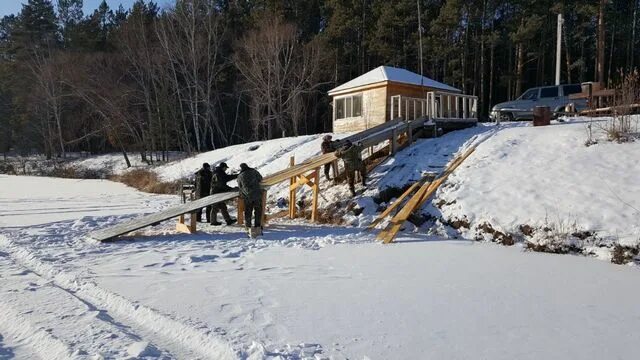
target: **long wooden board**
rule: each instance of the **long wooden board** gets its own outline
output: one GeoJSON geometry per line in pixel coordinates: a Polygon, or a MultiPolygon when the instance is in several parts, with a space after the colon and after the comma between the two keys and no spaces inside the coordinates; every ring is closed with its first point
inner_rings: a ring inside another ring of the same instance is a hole
{"type": "MultiPolygon", "coordinates": [[[[238,192],[230,192],[228,193],[216,194],[153,214],[140,217],[122,224],[92,232],[88,235],[95,240],[105,241],[130,232],[195,211],[201,208],[238,197],[238,192]]],[[[269,175],[263,179],[262,185],[265,190],[272,186],[298,176],[303,175],[337,159],[334,152],[313,157],[304,162],[269,175]]],[[[423,125],[425,120],[421,119],[406,123],[401,120],[394,120],[377,126],[338,141],[338,145],[348,139],[353,142],[361,142],[365,148],[376,144],[395,128],[404,126],[409,129],[413,129],[423,125]]]]}
{"type": "Polygon", "coordinates": [[[422,185],[423,181],[418,181],[413,184],[394,202],[389,206],[370,224],[368,228],[371,229],[375,228],[378,224],[384,220],[388,215],[400,205],[402,204],[404,199],[415,192],[415,190],[419,188],[422,185]]]}
{"type": "Polygon", "coordinates": [[[388,228],[379,233],[377,238],[385,243],[392,242],[401,227],[415,210],[417,206],[422,199],[424,195],[431,185],[431,182],[425,182],[420,188],[409,200],[406,204],[392,219],[388,228]]]}
{"type": "Polygon", "coordinates": [[[226,192],[209,196],[190,202],[166,209],[157,213],[152,214],[139,217],[127,222],[89,233],[89,237],[99,241],[105,241],[154,224],[177,217],[181,215],[194,212],[199,209],[218,203],[230,200],[239,196],[239,192],[226,192]]]}
{"type": "Polygon", "coordinates": [[[377,238],[387,244],[392,242],[395,238],[403,225],[411,215],[412,213],[421,208],[428,199],[448,177],[452,173],[458,168],[460,164],[472,154],[477,146],[477,144],[469,149],[462,155],[456,158],[438,178],[432,182],[424,183],[422,186],[393,218],[387,228],[383,230],[378,234],[377,238]]]}

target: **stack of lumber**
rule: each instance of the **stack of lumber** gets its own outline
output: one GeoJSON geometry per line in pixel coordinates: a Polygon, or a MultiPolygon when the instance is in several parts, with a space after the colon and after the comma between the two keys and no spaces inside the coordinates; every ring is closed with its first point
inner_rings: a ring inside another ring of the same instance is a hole
{"type": "Polygon", "coordinates": [[[377,235],[377,239],[386,244],[393,242],[393,241],[404,224],[410,217],[413,214],[422,207],[427,200],[433,195],[440,185],[444,183],[448,176],[455,171],[460,164],[473,153],[477,145],[467,150],[466,152],[455,159],[438,178],[432,181],[427,181],[423,179],[415,183],[408,189],[391,205],[373,221],[369,228],[373,229],[396,209],[403,205],[383,230],[377,235]]]}

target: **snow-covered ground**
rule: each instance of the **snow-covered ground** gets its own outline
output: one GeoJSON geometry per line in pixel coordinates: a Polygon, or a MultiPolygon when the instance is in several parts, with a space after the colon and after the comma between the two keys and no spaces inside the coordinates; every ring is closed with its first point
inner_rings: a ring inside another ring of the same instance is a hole
{"type": "MultiPolygon", "coordinates": [[[[87,232],[180,202],[176,196],[146,194],[110,181],[0,176],[0,358],[94,358],[331,359],[568,359],[635,358],[640,337],[637,281],[640,275],[636,266],[620,266],[579,256],[563,256],[530,252],[520,243],[510,248],[475,240],[477,227],[486,221],[499,231],[516,234],[523,223],[535,227],[563,220],[581,231],[597,231],[598,237],[633,244],[640,197],[632,179],[638,179],[638,143],[618,144],[604,142],[585,148],[585,124],[579,120],[543,128],[532,128],[525,124],[487,125],[451,133],[437,139],[423,139],[376,167],[365,190],[355,200],[363,213],[344,212],[345,227],[309,224],[301,219],[273,221],[261,239],[248,240],[239,227],[201,225],[199,234],[175,234],[173,221],[140,231],[117,242],[101,244],[86,238],[87,232]],[[378,205],[372,201],[382,188],[403,186],[419,178],[423,171],[441,171],[453,157],[471,144],[481,144],[423,210],[446,222],[464,217],[472,229],[455,232],[433,219],[417,230],[410,224],[393,245],[378,244],[374,235],[361,227],[375,217],[378,205]]],[[[268,174],[286,167],[292,154],[298,162],[319,152],[320,135],[234,146],[154,168],[167,181],[188,177],[205,161],[215,164],[225,160],[233,169],[244,161],[268,174]]],[[[332,186],[323,179],[320,205],[324,210],[340,201],[349,202],[346,184],[332,186]]],[[[286,195],[287,184],[270,189],[270,200],[286,195]]]]}
{"type": "Polygon", "coordinates": [[[570,237],[574,233],[590,234],[589,239],[571,238],[576,247],[610,246],[614,243],[631,247],[640,246],[640,162],[640,141],[620,144],[604,140],[604,134],[598,130],[601,120],[578,119],[545,127],[511,127],[503,129],[487,139],[448,180],[447,184],[440,189],[433,203],[440,204],[439,209],[431,208],[448,220],[465,219],[471,229],[461,228],[464,236],[472,239],[479,236],[478,227],[488,223],[497,231],[518,235],[522,233],[521,226],[526,225],[537,230],[527,240],[542,243],[564,233],[570,237]],[[598,144],[586,147],[588,124],[592,124],[598,144]]]}
{"type": "Polygon", "coordinates": [[[196,235],[174,234],[171,222],[140,232],[147,236],[105,244],[94,243],[85,238],[86,232],[141,212],[151,212],[177,201],[174,197],[144,194],[119,184],[102,181],[2,176],[0,180],[0,201],[3,205],[0,234],[0,276],[1,282],[0,351],[16,358],[91,358],[98,354],[106,358],[199,358],[296,359],[481,358],[502,359],[633,358],[640,333],[636,330],[640,312],[636,304],[637,292],[631,285],[640,279],[638,270],[580,257],[525,253],[522,249],[415,234],[404,234],[394,246],[384,246],[373,241],[373,235],[358,228],[279,224],[269,227],[263,239],[249,240],[238,227],[204,228],[196,235]]]}

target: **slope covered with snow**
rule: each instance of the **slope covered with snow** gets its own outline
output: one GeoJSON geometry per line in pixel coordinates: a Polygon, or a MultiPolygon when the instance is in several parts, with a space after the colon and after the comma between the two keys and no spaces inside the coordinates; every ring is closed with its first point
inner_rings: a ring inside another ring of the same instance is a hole
{"type": "Polygon", "coordinates": [[[18,198],[13,191],[0,191],[0,203],[5,204],[3,216],[12,215],[11,222],[3,222],[0,228],[0,305],[4,311],[0,321],[0,354],[14,354],[18,358],[139,358],[144,359],[203,358],[277,359],[417,358],[566,359],[634,358],[639,338],[636,324],[640,313],[635,300],[640,294],[634,286],[640,275],[637,269],[576,257],[525,253],[519,248],[416,234],[403,234],[396,245],[384,246],[375,242],[373,234],[354,227],[319,226],[284,223],[268,227],[262,239],[248,240],[239,227],[202,227],[198,235],[175,234],[172,221],[138,233],[132,238],[105,244],[90,243],[84,236],[89,230],[168,205],[172,197],[144,194],[118,184],[90,180],[77,187],[62,179],[1,176],[0,189],[17,189],[23,182],[49,191],[18,198]],[[103,205],[116,201],[120,206],[106,209],[86,206],[81,197],[103,205]],[[18,205],[28,203],[39,212],[35,215],[18,205]]]}
{"type": "MultiPolygon", "coordinates": [[[[470,231],[462,229],[466,237],[475,238],[478,226],[489,223],[493,229],[508,233],[521,234],[523,225],[536,229],[551,229],[555,232],[596,234],[591,245],[618,243],[625,246],[637,246],[640,242],[640,189],[637,185],[640,175],[640,142],[622,143],[608,142],[596,131],[600,143],[590,146],[585,146],[587,126],[592,122],[587,119],[578,119],[563,123],[558,123],[545,127],[520,127],[503,129],[483,143],[448,180],[446,185],[441,188],[434,203],[440,205],[436,210],[449,220],[462,219],[469,224],[470,231]]],[[[598,129],[598,121],[592,127],[598,129]]]]}

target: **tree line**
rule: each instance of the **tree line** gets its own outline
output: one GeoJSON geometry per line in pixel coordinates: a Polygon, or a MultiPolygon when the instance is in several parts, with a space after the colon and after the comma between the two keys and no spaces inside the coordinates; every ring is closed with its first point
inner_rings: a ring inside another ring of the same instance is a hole
{"type": "Polygon", "coordinates": [[[94,12],[84,15],[82,0],[27,0],[20,12],[0,19],[0,152],[41,153],[50,158],[73,151],[106,152],[138,153],[145,161],[155,161],[151,154],[165,160],[168,151],[199,152],[253,140],[314,133],[331,130],[331,106],[326,91],[380,65],[402,67],[456,87],[479,97],[480,116],[485,117],[493,104],[516,97],[529,87],[554,83],[555,68],[556,17],[560,12],[564,17],[563,33],[562,76],[564,84],[598,80],[608,84],[638,65],[638,11],[640,0],[534,0],[279,0],[178,0],[163,9],[151,0],[137,0],[130,9],[111,9],[104,0],[94,12]]]}

